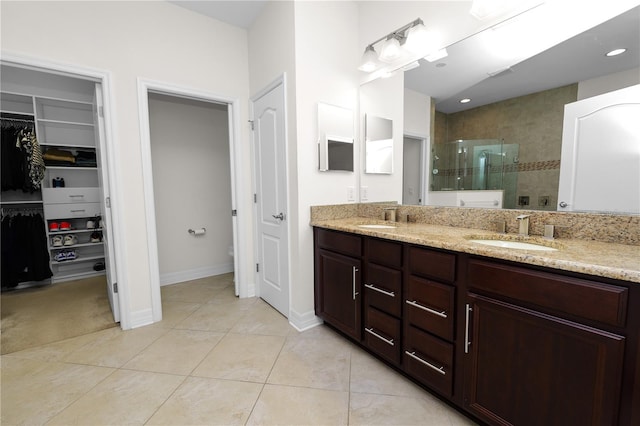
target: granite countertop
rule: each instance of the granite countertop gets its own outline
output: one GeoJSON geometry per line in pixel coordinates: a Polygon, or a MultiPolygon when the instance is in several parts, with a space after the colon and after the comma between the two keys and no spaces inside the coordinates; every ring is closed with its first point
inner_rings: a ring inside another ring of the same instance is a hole
{"type": "Polygon", "coordinates": [[[363,217],[351,217],[349,218],[311,221],[312,226],[422,245],[430,247],[535,265],[568,271],[640,283],[640,246],[574,239],[564,239],[546,240],[540,237],[522,237],[515,234],[502,234],[485,230],[416,223],[387,222],[363,217]],[[494,247],[468,241],[471,239],[505,239],[535,243],[557,248],[557,251],[539,251],[494,247]],[[363,224],[395,225],[393,229],[378,229],[364,228],[357,226],[363,224]]]}

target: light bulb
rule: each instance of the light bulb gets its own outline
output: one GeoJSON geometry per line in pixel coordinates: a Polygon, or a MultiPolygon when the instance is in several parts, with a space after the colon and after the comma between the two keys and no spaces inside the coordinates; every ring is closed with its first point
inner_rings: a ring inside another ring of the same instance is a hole
{"type": "Polygon", "coordinates": [[[404,46],[407,50],[417,54],[417,53],[426,52],[430,51],[430,35],[426,28],[422,23],[418,23],[409,29],[408,32],[407,39],[404,46]]]}
{"type": "Polygon", "coordinates": [[[369,45],[365,50],[362,59],[361,64],[358,69],[365,72],[370,72],[374,71],[377,67],[378,62],[377,61],[377,55],[373,46],[369,45]]]}
{"type": "Polygon", "coordinates": [[[400,58],[401,54],[401,48],[400,43],[395,36],[390,36],[383,44],[381,48],[381,52],[379,56],[379,59],[384,62],[390,63],[400,58]]]}

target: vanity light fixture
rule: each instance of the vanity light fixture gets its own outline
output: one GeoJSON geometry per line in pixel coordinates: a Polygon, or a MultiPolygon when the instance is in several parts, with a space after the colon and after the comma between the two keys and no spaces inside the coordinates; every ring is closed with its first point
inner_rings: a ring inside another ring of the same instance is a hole
{"type": "MultiPolygon", "coordinates": [[[[417,19],[380,38],[367,46],[363,55],[361,63],[358,69],[365,72],[372,72],[385,69],[385,68],[392,72],[409,65],[415,67],[413,63],[440,47],[436,34],[429,32],[420,18],[417,19]]],[[[438,51],[440,55],[443,52],[438,51]]]]}
{"type": "Polygon", "coordinates": [[[605,56],[610,57],[616,56],[626,52],[627,49],[625,48],[617,48],[619,49],[615,49],[608,52],[605,56]]]}

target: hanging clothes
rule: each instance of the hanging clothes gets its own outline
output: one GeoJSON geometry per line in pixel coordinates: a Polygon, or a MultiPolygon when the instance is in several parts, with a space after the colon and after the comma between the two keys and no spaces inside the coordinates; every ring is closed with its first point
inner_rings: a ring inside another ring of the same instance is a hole
{"type": "Polygon", "coordinates": [[[1,160],[1,190],[20,190],[31,193],[40,189],[42,181],[45,175],[45,165],[43,159],[42,152],[31,123],[25,126],[28,120],[11,119],[2,117],[1,160]]]}
{"type": "Polygon", "coordinates": [[[7,211],[3,210],[2,215],[0,241],[1,249],[1,275],[2,289],[16,287],[20,282],[35,281],[41,281],[49,278],[53,275],[49,265],[50,260],[43,216],[40,212],[32,211],[21,212],[17,209],[8,209],[7,211]]]}

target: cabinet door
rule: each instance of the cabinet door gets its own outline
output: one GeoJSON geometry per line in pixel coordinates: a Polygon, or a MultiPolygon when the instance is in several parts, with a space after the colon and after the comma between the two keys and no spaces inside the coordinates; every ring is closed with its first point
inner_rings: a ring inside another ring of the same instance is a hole
{"type": "Polygon", "coordinates": [[[481,296],[470,295],[472,314],[470,326],[469,352],[466,356],[465,407],[484,420],[496,424],[533,425],[617,425],[624,343],[623,337],[481,296]]]}
{"type": "Polygon", "coordinates": [[[317,277],[318,283],[319,299],[316,313],[327,322],[343,332],[359,341],[362,335],[361,318],[361,261],[350,257],[319,249],[318,254],[317,277]]]}

